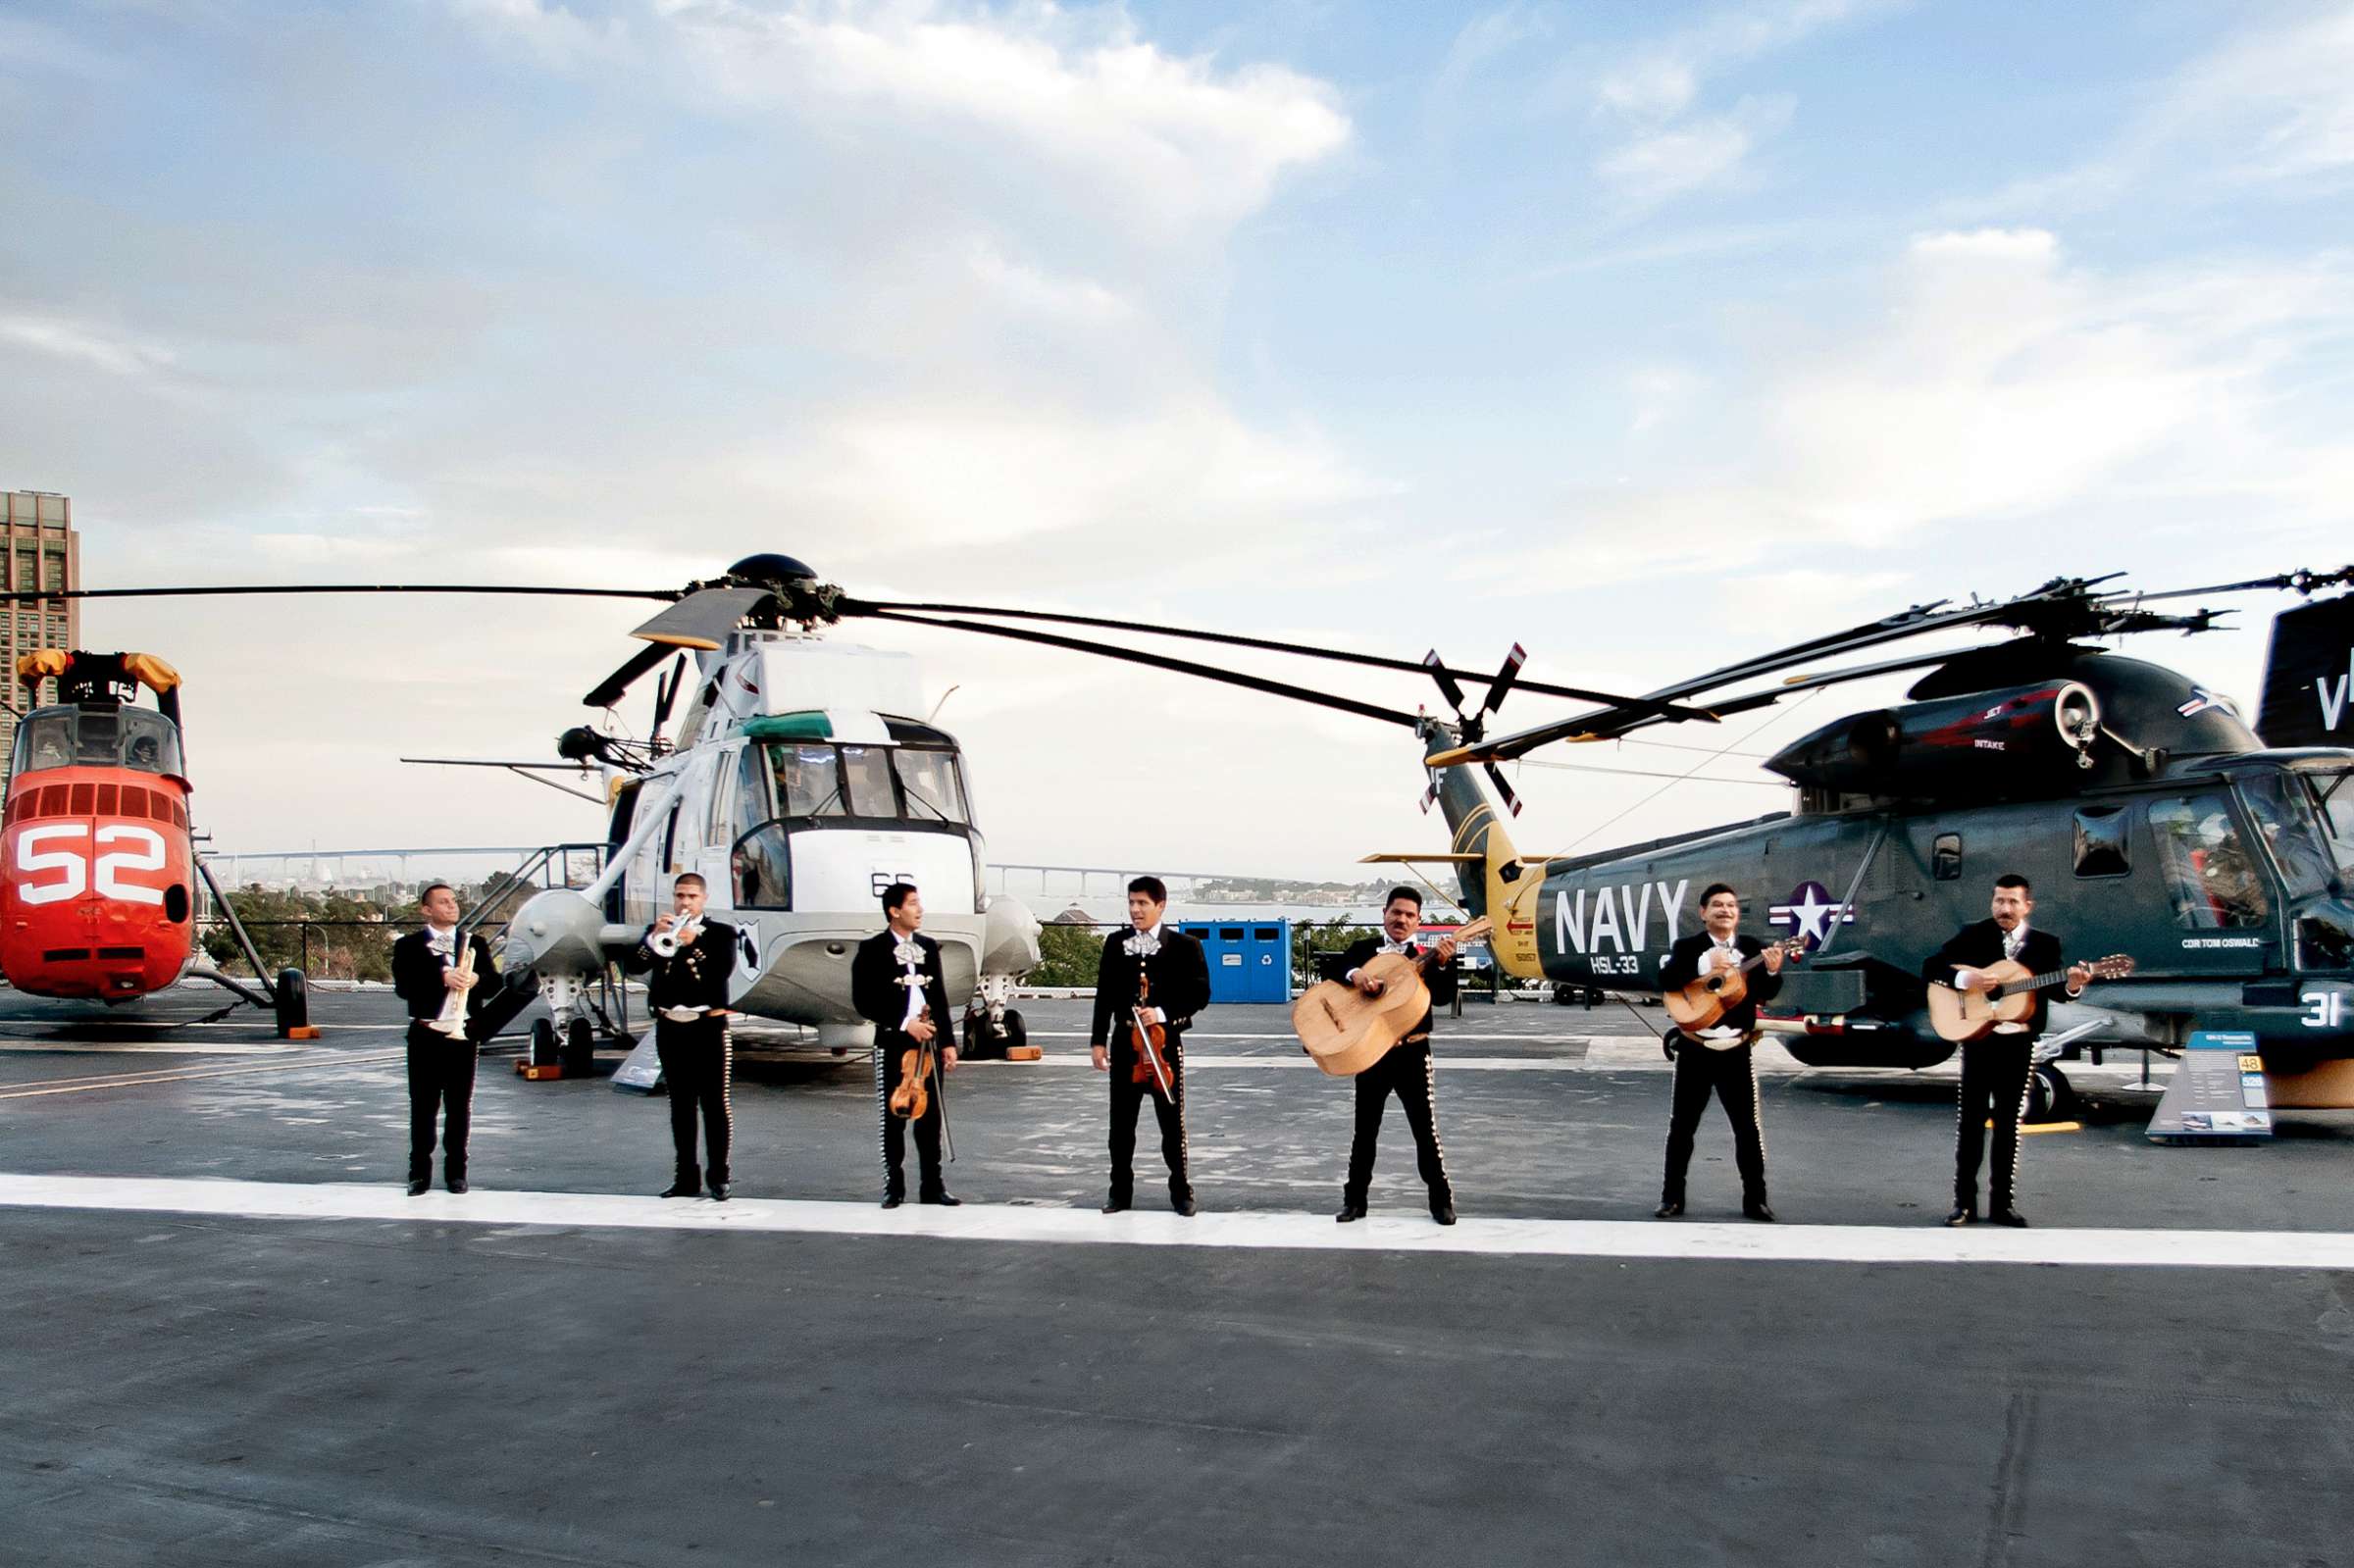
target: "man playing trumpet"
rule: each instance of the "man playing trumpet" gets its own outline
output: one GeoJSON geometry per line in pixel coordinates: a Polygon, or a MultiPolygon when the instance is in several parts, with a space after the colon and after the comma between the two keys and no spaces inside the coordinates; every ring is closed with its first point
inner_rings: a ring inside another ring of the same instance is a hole
{"type": "Polygon", "coordinates": [[[628,973],[649,973],[646,1003],[655,1020],[656,1050],[668,1091],[676,1176],[663,1197],[697,1197],[706,1184],[713,1199],[725,1201],[730,1195],[732,1048],[726,1007],[739,938],[735,927],[703,916],[707,890],[703,877],[690,871],[674,879],[672,912],[657,916],[640,944],[622,960],[628,973]],[[707,1157],[700,1169],[695,1161],[698,1110],[707,1157]]]}
{"type": "Polygon", "coordinates": [[[476,1078],[477,1043],[468,1026],[494,990],[480,984],[497,974],[486,943],[479,934],[459,935],[460,906],[456,891],[446,883],[433,883],[419,896],[425,927],[396,939],[391,953],[395,993],[407,1004],[406,1073],[412,1116],[407,1191],[412,1196],[428,1192],[438,1122],[446,1186],[453,1194],[466,1192],[470,1105],[476,1078]]]}

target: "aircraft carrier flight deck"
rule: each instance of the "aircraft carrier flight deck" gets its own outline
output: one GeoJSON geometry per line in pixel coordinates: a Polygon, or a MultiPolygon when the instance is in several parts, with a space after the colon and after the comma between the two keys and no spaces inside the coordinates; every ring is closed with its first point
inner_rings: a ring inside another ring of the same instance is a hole
{"type": "Polygon", "coordinates": [[[658,1200],[671,1164],[664,1104],[594,1079],[528,1084],[486,1051],[475,1100],[470,1193],[403,1194],[406,1121],[398,1007],[385,992],[315,994],[318,1042],[281,1041],[251,1009],[208,1024],[216,994],[182,988],[137,1019],[0,996],[0,1219],[10,1419],[0,1426],[0,1560],[33,1563],[1654,1564],[2353,1563],[2354,1112],[2289,1113],[2268,1146],[2170,1149],[2142,1135],[2169,1067],[2125,1056],[2075,1074],[2076,1121],[2025,1137],[2018,1198],[2032,1229],[1948,1228],[1953,1073],[1803,1071],[1770,1046],[1759,1052],[1776,1226],[1745,1224],[1721,1113],[1703,1124],[1685,1219],[1653,1220],[1669,1081],[1649,1014],[1514,1001],[1439,1020],[1440,1127],[1461,1223],[1434,1226],[1394,1106],[1364,1224],[1336,1226],[1351,1097],[1304,1059],[1279,1007],[1215,1007],[1189,1040],[1189,1131],[1201,1215],[1168,1212],[1146,1119],[1135,1211],[1103,1217],[1104,1082],[1086,1063],[1086,1001],[1025,1001],[1039,1063],[969,1062],[948,1080],[956,1207],[881,1208],[872,1065],[739,1054],[733,1200],[658,1200]]]}

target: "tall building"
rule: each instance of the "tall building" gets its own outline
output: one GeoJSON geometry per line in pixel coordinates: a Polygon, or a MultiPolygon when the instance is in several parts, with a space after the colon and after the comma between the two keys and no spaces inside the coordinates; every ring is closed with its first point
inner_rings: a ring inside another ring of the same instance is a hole
{"type": "MultiPolygon", "coordinates": [[[[21,490],[0,492],[0,580],[8,590],[39,589],[53,592],[78,586],[78,539],[71,526],[71,502],[64,494],[21,490]]],[[[7,702],[22,709],[56,700],[56,681],[43,681],[37,692],[26,692],[16,680],[15,667],[19,655],[45,647],[75,648],[78,641],[78,600],[57,599],[25,602],[0,600],[0,681],[5,681],[7,702]]],[[[16,714],[0,708],[0,772],[4,770],[17,725],[16,714]]]]}

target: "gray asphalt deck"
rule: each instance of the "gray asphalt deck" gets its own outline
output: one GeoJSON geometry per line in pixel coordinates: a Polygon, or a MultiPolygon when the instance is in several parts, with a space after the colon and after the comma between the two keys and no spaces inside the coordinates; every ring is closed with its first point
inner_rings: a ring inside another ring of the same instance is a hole
{"type": "MultiPolygon", "coordinates": [[[[0,1423],[0,1561],[90,1563],[735,1562],[2352,1563],[2354,1276],[2333,1271],[1754,1262],[1226,1249],[0,1209],[9,1422],[0,1423]]],[[[322,998],[323,1047],[281,1054],[252,1023],[181,1031],[157,1051],[118,1052],[21,998],[0,1005],[1,1171],[315,1183],[397,1181],[403,1161],[401,1081],[386,998],[322,998]]],[[[1464,1214],[1650,1223],[1667,1087],[1625,1012],[1478,1007],[1443,1033],[1441,1077],[1441,1121],[1464,1214]]],[[[2030,1138],[2021,1199],[2040,1226],[2347,1232],[2354,1117],[2297,1116],[2272,1147],[2187,1151],[2143,1140],[2151,1093],[2107,1088],[2081,1131],[2030,1138]]],[[[1907,1226],[1941,1211],[1952,1108],[1939,1079],[1767,1070],[1763,1077],[1776,1206],[1792,1221],[1907,1226]]],[[[1301,1067],[1277,1032],[1279,1010],[1222,1010],[1196,1042],[1193,1138],[1203,1204],[1218,1211],[1329,1212],[1348,1137],[1348,1089],[1301,1067]]],[[[975,1066],[953,1080],[957,1189],[974,1202],[1086,1206],[1100,1199],[1103,1084],[1052,1037],[1046,1064],[975,1066]]],[[[645,1193],[668,1177],[664,1107],[597,1082],[527,1085],[486,1058],[473,1151],[478,1188],[645,1193]]],[[[876,1186],[871,1074],[747,1064],[737,1089],[740,1189],[762,1196],[865,1199],[876,1186]]],[[[1729,1140],[1717,1120],[1703,1131],[1695,1208],[1733,1210],[1729,1140]]],[[[1375,1195],[1385,1213],[1417,1213],[1409,1144],[1393,1115],[1375,1195]]],[[[1041,1034],[1068,1032],[1079,1004],[1027,1004],[1041,1034]]]]}

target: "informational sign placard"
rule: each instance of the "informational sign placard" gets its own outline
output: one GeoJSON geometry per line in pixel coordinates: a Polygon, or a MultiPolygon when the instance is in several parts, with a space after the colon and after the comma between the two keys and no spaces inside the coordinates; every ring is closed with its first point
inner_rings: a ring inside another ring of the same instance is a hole
{"type": "Polygon", "coordinates": [[[650,1095],[662,1091],[663,1086],[660,1064],[656,1049],[653,1030],[649,1028],[611,1078],[612,1087],[617,1090],[650,1095]]]}
{"type": "Polygon", "coordinates": [[[2273,1121],[2256,1036],[2248,1032],[2201,1031],[2192,1034],[2158,1109],[2145,1132],[2152,1140],[2172,1142],[2252,1141],[2272,1137],[2273,1121]]]}

